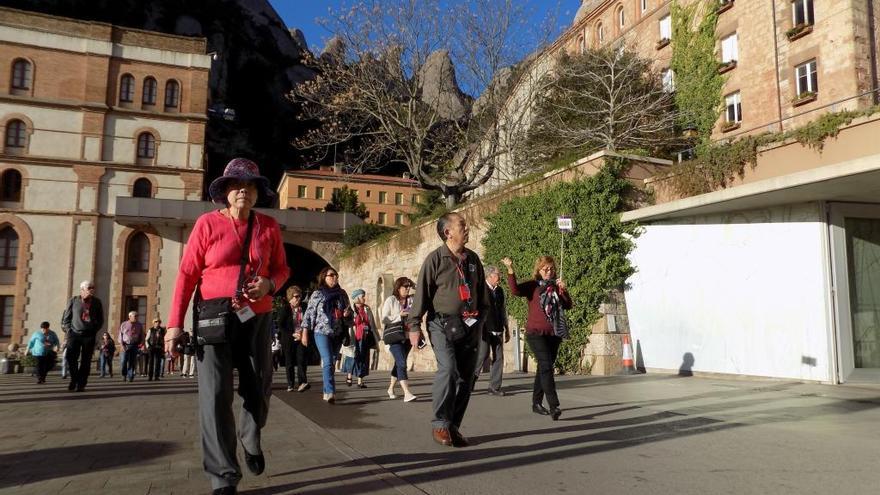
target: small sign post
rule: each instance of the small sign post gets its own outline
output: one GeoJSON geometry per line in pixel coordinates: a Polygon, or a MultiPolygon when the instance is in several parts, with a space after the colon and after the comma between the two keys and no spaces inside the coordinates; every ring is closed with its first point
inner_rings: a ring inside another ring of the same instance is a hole
{"type": "Polygon", "coordinates": [[[573,219],[567,216],[564,215],[557,217],[557,226],[560,231],[561,235],[561,245],[559,265],[559,271],[558,278],[561,279],[562,277],[562,272],[564,249],[564,241],[565,233],[573,231],[573,219]]]}

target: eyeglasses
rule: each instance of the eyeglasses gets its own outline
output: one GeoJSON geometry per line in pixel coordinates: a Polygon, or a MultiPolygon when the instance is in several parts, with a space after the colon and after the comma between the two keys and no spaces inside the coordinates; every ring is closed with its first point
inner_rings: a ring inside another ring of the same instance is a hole
{"type": "Polygon", "coordinates": [[[93,286],[89,286],[85,288],[88,290],[93,290],[97,287],[93,286]]]}

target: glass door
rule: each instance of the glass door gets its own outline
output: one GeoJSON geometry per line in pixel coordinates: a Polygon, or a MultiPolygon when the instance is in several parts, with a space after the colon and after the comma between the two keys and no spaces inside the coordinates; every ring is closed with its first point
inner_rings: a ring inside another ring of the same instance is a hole
{"type": "Polygon", "coordinates": [[[839,377],[841,381],[861,381],[880,382],[880,205],[834,204],[832,208],[832,246],[836,295],[837,317],[839,377]]]}

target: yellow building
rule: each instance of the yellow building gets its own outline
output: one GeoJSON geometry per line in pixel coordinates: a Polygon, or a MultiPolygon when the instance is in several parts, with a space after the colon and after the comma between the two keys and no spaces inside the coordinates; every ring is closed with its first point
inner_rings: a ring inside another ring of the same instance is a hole
{"type": "Polygon", "coordinates": [[[366,220],[379,225],[400,226],[410,224],[407,214],[415,211],[414,205],[424,200],[425,190],[419,187],[419,182],[408,178],[366,174],[345,174],[337,167],[322,166],[316,170],[295,170],[287,171],[282,178],[278,187],[280,208],[313,211],[322,211],[331,200],[333,191],[346,186],[357,193],[359,201],[365,204],[369,214],[366,220]]]}

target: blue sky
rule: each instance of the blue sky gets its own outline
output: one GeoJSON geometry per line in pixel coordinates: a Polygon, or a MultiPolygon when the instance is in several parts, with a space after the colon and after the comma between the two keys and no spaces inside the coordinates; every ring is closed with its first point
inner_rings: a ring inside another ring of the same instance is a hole
{"type": "MultiPolygon", "coordinates": [[[[350,3],[343,0],[270,0],[270,2],[288,26],[298,28],[304,33],[310,48],[313,52],[320,52],[326,42],[332,35],[317,23],[316,19],[327,16],[328,8],[337,8],[341,5],[350,3]]],[[[558,9],[558,19],[560,25],[569,26],[579,5],[581,0],[516,0],[527,4],[534,12],[535,21],[543,19],[548,11],[558,9]]]]}

